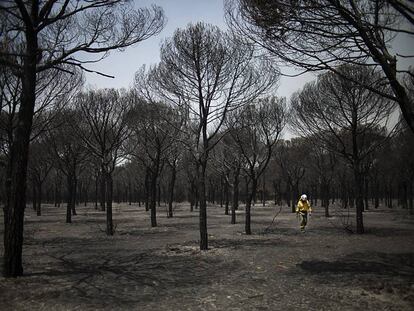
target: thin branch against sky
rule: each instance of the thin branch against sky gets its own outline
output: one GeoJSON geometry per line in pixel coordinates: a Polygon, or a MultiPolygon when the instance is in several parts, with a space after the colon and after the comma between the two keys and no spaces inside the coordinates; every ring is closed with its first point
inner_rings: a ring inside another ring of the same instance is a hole
{"type": "MultiPolygon", "coordinates": [[[[86,82],[96,87],[112,87],[119,88],[123,87],[127,88],[131,86],[133,82],[135,72],[144,64],[149,65],[158,63],[160,59],[160,45],[167,38],[171,37],[174,31],[178,28],[184,28],[190,23],[194,23],[201,21],[215,25],[222,29],[228,29],[224,19],[224,9],[223,0],[136,0],[134,4],[138,7],[147,7],[153,4],[161,6],[164,10],[167,20],[167,25],[160,34],[122,52],[112,52],[110,56],[100,62],[95,64],[91,64],[88,68],[106,73],[115,77],[114,79],[108,78],[91,73],[86,73],[86,82]]],[[[281,66],[281,72],[285,75],[280,78],[280,84],[276,95],[289,98],[291,94],[303,87],[305,83],[315,79],[315,75],[311,73],[295,76],[301,72],[285,66],[281,66]],[[285,76],[290,75],[293,77],[285,76]]],[[[414,48],[414,42],[410,41],[408,36],[401,35],[394,40],[394,47],[397,52],[401,54],[413,54],[414,48]]],[[[401,59],[398,65],[402,68],[408,68],[409,65],[414,66],[413,59],[401,59]]]]}
{"type": "MultiPolygon", "coordinates": [[[[194,23],[201,21],[215,25],[224,30],[228,29],[224,19],[224,11],[223,0],[177,0],[173,1],[169,0],[141,0],[135,1],[137,6],[147,6],[154,4],[161,6],[164,10],[167,20],[167,25],[160,34],[122,52],[112,52],[110,56],[98,63],[87,66],[94,70],[103,72],[106,74],[115,76],[115,79],[108,78],[91,73],[86,73],[86,82],[97,87],[112,87],[119,88],[123,87],[127,88],[132,85],[135,73],[144,64],[148,66],[159,62],[160,58],[160,44],[167,38],[171,37],[177,28],[184,28],[190,23],[194,23]]],[[[295,91],[314,78],[313,74],[306,74],[296,77],[281,77],[280,85],[276,95],[288,97],[295,91]]],[[[300,73],[284,66],[283,73],[290,75],[295,75],[300,73]]]]}

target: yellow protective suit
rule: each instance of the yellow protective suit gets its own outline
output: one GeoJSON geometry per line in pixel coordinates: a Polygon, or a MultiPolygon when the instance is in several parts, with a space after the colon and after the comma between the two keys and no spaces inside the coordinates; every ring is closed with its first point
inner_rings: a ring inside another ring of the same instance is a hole
{"type": "Polygon", "coordinates": [[[300,215],[301,220],[300,225],[301,230],[304,231],[305,228],[307,224],[308,219],[307,218],[308,212],[311,213],[312,211],[312,209],[308,200],[302,200],[300,199],[298,203],[296,208],[296,212],[300,215]]]}
{"type": "Polygon", "coordinates": [[[312,212],[312,209],[308,200],[303,200],[305,201],[299,200],[297,204],[296,211],[297,212],[312,212]]]}

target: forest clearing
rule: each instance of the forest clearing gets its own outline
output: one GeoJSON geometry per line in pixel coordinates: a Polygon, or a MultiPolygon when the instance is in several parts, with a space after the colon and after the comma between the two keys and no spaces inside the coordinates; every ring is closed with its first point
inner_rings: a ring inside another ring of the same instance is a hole
{"type": "MultiPolygon", "coordinates": [[[[412,310],[414,303],[414,221],[406,209],[390,209],[382,207],[365,211],[365,235],[351,234],[342,227],[340,219],[349,211],[331,206],[332,217],[325,218],[323,208],[316,206],[305,233],[301,233],[295,214],[286,205],[281,209],[268,202],[266,208],[258,204],[252,208],[252,235],[244,235],[244,210],[237,210],[237,225],[230,224],[230,218],[219,205],[208,207],[209,251],[199,250],[198,211],[190,212],[190,204],[179,204],[175,206],[173,218],[168,218],[163,206],[159,207],[158,226],[151,228],[148,211],[136,205],[113,204],[115,233],[112,237],[105,234],[105,212],[95,210],[92,204],[78,208],[78,215],[73,217],[73,223],[65,224],[65,208],[58,208],[48,205],[43,205],[43,214],[40,218],[31,208],[27,208],[25,216],[24,259],[25,274],[22,278],[0,279],[0,310],[311,310],[412,310]]],[[[354,209],[350,209],[350,221],[354,222],[354,209]]]]}
{"type": "Polygon", "coordinates": [[[5,0],[0,2],[0,248],[0,310],[271,310],[414,310],[414,1],[404,0],[184,0],[176,1],[154,0],[5,0]]]}

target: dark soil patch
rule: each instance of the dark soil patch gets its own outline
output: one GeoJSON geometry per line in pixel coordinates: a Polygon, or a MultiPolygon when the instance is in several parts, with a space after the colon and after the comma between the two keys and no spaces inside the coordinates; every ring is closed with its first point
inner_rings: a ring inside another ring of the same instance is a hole
{"type": "Polygon", "coordinates": [[[149,214],[144,207],[114,204],[114,218],[117,228],[115,235],[108,237],[103,231],[105,224],[105,212],[95,210],[93,206],[79,207],[72,224],[65,224],[65,209],[45,206],[39,218],[31,209],[26,210],[24,257],[25,276],[17,279],[0,278],[0,310],[253,310],[412,310],[414,306],[414,269],[413,265],[414,233],[414,220],[399,210],[373,210],[365,214],[366,235],[349,234],[331,218],[327,220],[316,207],[306,232],[301,234],[295,215],[287,207],[272,221],[278,207],[256,205],[252,211],[252,228],[254,235],[244,235],[243,210],[238,211],[236,225],[230,225],[230,216],[224,214],[224,208],[213,206],[208,207],[209,251],[199,251],[198,211],[190,212],[189,205],[177,205],[174,218],[167,218],[162,207],[158,209],[158,227],[150,228],[149,214]]]}

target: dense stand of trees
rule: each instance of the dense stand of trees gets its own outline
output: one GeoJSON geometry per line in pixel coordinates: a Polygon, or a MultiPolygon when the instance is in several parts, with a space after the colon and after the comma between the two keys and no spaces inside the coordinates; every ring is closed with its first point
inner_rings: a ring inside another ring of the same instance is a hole
{"type": "Polygon", "coordinates": [[[233,111],[255,101],[259,96],[263,96],[275,86],[279,76],[277,68],[265,58],[257,54],[251,46],[240,41],[216,27],[202,23],[198,23],[181,30],[177,30],[172,38],[164,43],[161,48],[161,60],[158,66],[152,68],[145,74],[137,80],[137,87],[143,91],[143,95],[154,101],[154,96],[176,107],[180,110],[187,125],[184,129],[186,141],[191,143],[186,145],[195,163],[197,174],[200,220],[200,249],[208,249],[207,216],[206,202],[207,198],[207,169],[211,151],[223,135],[222,126],[228,114],[233,111]]]}
{"type": "Polygon", "coordinates": [[[381,75],[373,69],[361,66],[344,65],[337,69],[342,75],[327,73],[321,76],[316,82],[307,84],[301,92],[292,95],[292,124],[295,130],[305,137],[311,136],[316,144],[321,144],[327,150],[337,154],[348,162],[353,171],[357,213],[357,231],[363,234],[363,197],[364,177],[372,159],[371,154],[377,150],[386,138],[386,134],[382,133],[380,126],[386,126],[393,110],[393,105],[385,98],[370,90],[383,88],[381,75]],[[369,85],[370,89],[363,87],[358,83],[353,83],[343,76],[351,77],[365,85],[369,85]]]}
{"type": "MultiPolygon", "coordinates": [[[[317,140],[317,136],[293,138],[289,140],[279,139],[272,148],[271,157],[261,177],[256,179],[256,187],[253,189],[248,164],[230,131],[213,150],[211,156],[212,163],[207,173],[207,203],[223,207],[223,214],[229,214],[229,223],[236,223],[235,211],[240,207],[244,210],[247,202],[254,208],[265,199],[266,204],[277,204],[289,207],[295,206],[298,196],[304,192],[310,197],[312,203],[324,211],[324,215],[331,216],[343,209],[357,209],[359,191],[355,187],[355,173],[350,160],[342,156],[338,151],[325,148],[323,142],[317,140]]],[[[149,221],[151,220],[151,205],[156,205],[160,212],[170,217],[171,182],[173,173],[168,161],[175,160],[174,202],[193,202],[189,208],[199,209],[199,201],[193,187],[193,176],[196,172],[192,157],[188,156],[180,141],[176,140],[166,151],[160,154],[163,164],[155,183],[151,185],[147,167],[149,163],[132,155],[113,170],[113,202],[130,204],[144,209],[147,204],[149,221]],[[175,156],[172,147],[181,149],[181,156],[175,156]]],[[[411,156],[413,147],[410,141],[413,137],[407,128],[398,130],[391,136],[382,128],[375,128],[375,143],[381,142],[363,161],[361,176],[362,210],[381,207],[393,208],[398,207],[407,209],[407,213],[413,213],[413,182],[414,162],[411,156]]],[[[60,153],[74,160],[81,156],[76,172],[76,192],[66,180],[66,174],[61,170],[58,155],[53,154],[42,154],[53,165],[42,184],[42,202],[58,205],[65,201],[81,209],[85,202],[100,209],[99,202],[107,195],[99,188],[101,177],[99,164],[95,170],[92,166],[101,162],[89,152],[68,154],[60,153]],[[76,198],[70,199],[75,194],[76,198]]],[[[32,179],[29,179],[28,196],[30,202],[34,201],[38,202],[32,191],[32,179]]],[[[136,151],[145,157],[145,151],[143,146],[136,144],[136,151]]],[[[77,139],[80,148],[86,148],[81,139],[77,139]]],[[[262,152],[266,150],[267,146],[259,144],[262,152]]],[[[259,153],[260,158],[265,160],[266,153],[259,153]]],[[[236,135],[244,135],[243,130],[236,135]]],[[[29,171],[37,168],[35,164],[29,171]]],[[[34,150],[33,159],[37,157],[34,150]]],[[[255,146],[245,145],[250,148],[255,146]]]]}
{"type": "MultiPolygon", "coordinates": [[[[280,204],[290,208],[297,203],[298,195],[305,192],[316,206],[331,216],[338,211],[337,207],[355,209],[357,199],[354,187],[354,174],[347,160],[336,153],[325,149],[315,142],[313,138],[298,138],[287,140],[280,139],[275,146],[263,177],[259,178],[256,187],[257,195],[251,202],[253,206],[260,208],[264,194],[266,204],[280,204]]],[[[393,208],[406,208],[408,213],[413,213],[413,182],[414,162],[410,155],[413,151],[413,145],[409,144],[412,134],[406,129],[389,137],[384,134],[383,130],[378,130],[378,135],[386,140],[365,160],[363,179],[363,210],[381,207],[393,208]]],[[[207,199],[208,203],[218,206],[222,205],[224,215],[226,211],[226,200],[228,200],[229,224],[232,220],[232,209],[244,208],[247,199],[245,183],[247,175],[244,170],[247,166],[241,157],[230,144],[236,144],[229,133],[217,146],[212,153],[212,163],[207,175],[208,184],[207,199]],[[225,166],[228,170],[222,170],[218,164],[225,166]],[[221,157],[222,147],[226,160],[221,157]],[[226,178],[230,186],[226,191],[226,178]],[[236,175],[240,181],[233,182],[236,175]],[[233,204],[234,194],[237,202],[233,204]]],[[[151,199],[146,196],[145,182],[146,168],[142,161],[132,160],[118,165],[113,172],[113,202],[129,204],[145,209],[145,203],[151,199]]],[[[81,209],[85,202],[91,206],[95,206],[96,193],[98,198],[98,210],[101,194],[100,189],[96,190],[96,172],[92,166],[97,160],[90,155],[84,161],[77,172],[77,180],[75,206],[81,209]],[[91,180],[82,185],[81,180],[91,180]]],[[[191,175],[195,173],[192,162],[184,154],[177,159],[176,168],[176,182],[174,188],[174,202],[193,202],[193,208],[198,209],[199,205],[191,187],[191,175]]],[[[58,163],[54,163],[42,186],[42,203],[57,205],[70,201],[68,194],[69,189],[65,175],[59,170],[58,163]]],[[[158,176],[159,182],[156,186],[156,204],[160,212],[167,216],[170,194],[171,169],[166,163],[158,176]]],[[[29,202],[33,200],[32,181],[30,178],[27,195],[29,202]]],[[[249,184],[249,194],[252,189],[249,184]]],[[[149,222],[151,217],[149,210],[149,222]]]]}
{"type": "MultiPolygon", "coordinates": [[[[290,34],[275,36],[274,32],[299,31],[301,35],[310,34],[289,24],[289,29],[279,29],[280,21],[304,17],[293,13],[302,10],[305,2],[293,1],[294,7],[278,9],[265,6],[271,16],[264,15],[259,1],[240,1],[242,16],[232,15],[232,6],[228,9],[233,32],[228,33],[208,24],[198,23],[176,31],[161,47],[161,59],[158,65],[137,71],[134,87],[129,90],[82,90],[82,71],[90,60],[77,57],[79,51],[104,56],[108,51],[127,47],[159,32],[164,24],[162,10],[158,8],[135,10],[123,1],[15,1],[2,2],[0,9],[4,39],[0,48],[0,83],[1,91],[0,140],[1,200],[4,206],[5,244],[3,272],[6,277],[22,275],[23,221],[27,198],[41,218],[43,202],[57,207],[66,202],[66,223],[76,222],[76,209],[89,203],[106,213],[106,234],[113,235],[116,228],[112,214],[112,202],[134,204],[149,211],[151,226],[157,226],[157,208],[164,206],[168,218],[174,216],[174,201],[190,201],[190,210],[199,209],[200,249],[208,250],[207,209],[212,204],[222,206],[231,223],[236,224],[236,209],[243,207],[245,214],[245,234],[251,234],[251,218],[257,202],[286,205],[293,210],[300,193],[307,193],[314,206],[322,206],[326,217],[333,213],[329,208],[356,209],[356,233],[364,233],[363,211],[370,208],[401,206],[413,214],[414,145],[410,107],[414,90],[412,77],[396,78],[396,69],[390,73],[388,55],[376,55],[364,36],[364,27],[378,31],[396,31],[391,20],[382,25],[385,7],[374,1],[378,21],[358,27],[341,15],[340,1],[311,1],[316,14],[334,14],[339,28],[355,36],[326,56],[337,57],[332,60],[317,56],[319,63],[306,54],[306,48],[332,47],[314,33],[314,43],[300,51],[287,49],[287,42],[301,44],[300,40],[292,42],[290,34]],[[280,75],[275,63],[254,46],[251,41],[259,43],[274,54],[284,50],[285,60],[308,69],[330,69],[293,95],[288,106],[285,99],[273,96],[280,75]],[[394,111],[395,102],[401,107],[404,123],[388,122],[394,111]],[[281,134],[287,123],[299,137],[283,140],[281,134]],[[380,70],[367,65],[367,56],[382,66],[380,70]],[[252,35],[244,38],[237,35],[247,32],[252,35]],[[327,2],[329,10],[325,11],[321,5],[327,2]]],[[[396,0],[388,9],[406,12],[396,0]]],[[[332,39],[341,40],[337,33],[331,32],[332,39]]],[[[410,13],[403,17],[411,21],[410,13]]]]}

